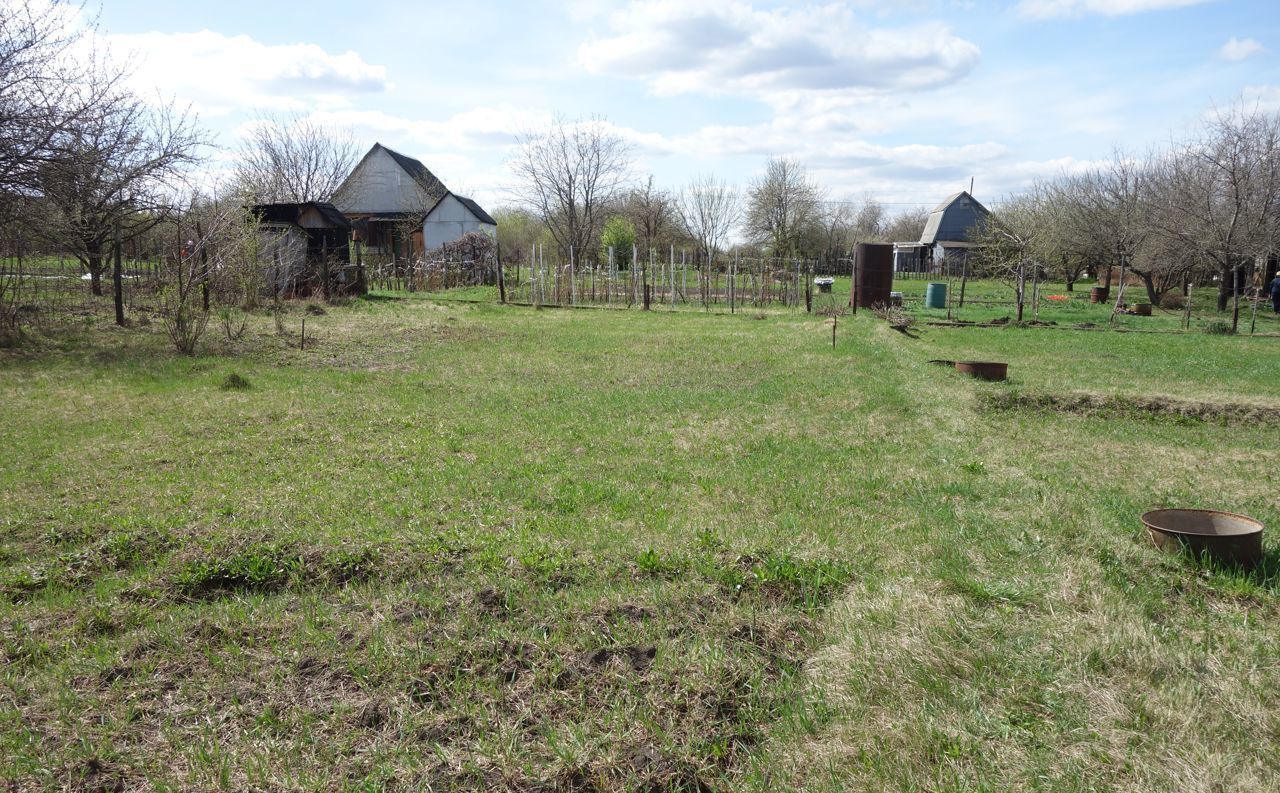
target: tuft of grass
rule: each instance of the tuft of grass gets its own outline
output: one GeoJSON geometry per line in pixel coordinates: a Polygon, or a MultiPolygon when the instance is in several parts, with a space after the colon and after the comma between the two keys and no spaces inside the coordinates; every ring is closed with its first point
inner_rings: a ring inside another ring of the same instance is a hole
{"type": "Polygon", "coordinates": [[[1214,320],[1205,324],[1202,330],[1204,334],[1213,335],[1233,335],[1235,331],[1230,323],[1222,320],[1214,320]]]}
{"type": "Polygon", "coordinates": [[[248,390],[251,386],[250,381],[246,378],[235,372],[231,372],[224,377],[219,386],[222,390],[248,390]]]}
{"type": "Polygon", "coordinates": [[[205,599],[238,592],[260,593],[277,591],[286,587],[303,570],[303,560],[294,549],[284,546],[263,545],[243,550],[227,556],[218,554],[188,562],[173,575],[172,583],[177,592],[188,598],[205,599]]]}

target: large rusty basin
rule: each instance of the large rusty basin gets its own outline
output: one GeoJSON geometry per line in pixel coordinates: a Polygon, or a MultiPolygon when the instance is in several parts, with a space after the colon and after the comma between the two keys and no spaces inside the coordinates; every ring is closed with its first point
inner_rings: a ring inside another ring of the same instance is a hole
{"type": "Polygon", "coordinates": [[[1225,564],[1253,568],[1262,560],[1262,539],[1263,523],[1253,518],[1236,513],[1202,509],[1158,509],[1142,514],[1141,519],[1155,545],[1164,550],[1174,552],[1186,552],[1198,557],[1207,556],[1225,564]]]}

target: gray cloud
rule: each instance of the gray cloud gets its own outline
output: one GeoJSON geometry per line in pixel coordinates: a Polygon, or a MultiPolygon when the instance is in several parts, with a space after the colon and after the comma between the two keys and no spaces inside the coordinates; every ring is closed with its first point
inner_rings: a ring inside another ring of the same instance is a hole
{"type": "Polygon", "coordinates": [[[723,0],[695,11],[673,0],[637,0],[610,20],[611,33],[588,41],[579,47],[579,60],[593,73],[644,79],[659,93],[744,94],[770,100],[785,93],[814,92],[921,90],[941,86],[959,79],[975,67],[981,53],[975,44],[952,34],[944,25],[927,23],[905,28],[875,28],[864,25],[848,10],[832,6],[758,10],[739,0],[723,0]]]}

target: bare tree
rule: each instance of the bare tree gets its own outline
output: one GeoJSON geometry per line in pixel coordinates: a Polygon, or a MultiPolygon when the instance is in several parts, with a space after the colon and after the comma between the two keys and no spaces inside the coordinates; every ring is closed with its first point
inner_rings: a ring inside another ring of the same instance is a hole
{"type": "Polygon", "coordinates": [[[746,220],[747,232],[758,242],[769,246],[774,256],[785,256],[797,253],[803,235],[818,221],[823,192],[809,177],[804,166],[793,160],[785,158],[772,158],[767,163],[764,174],[753,181],[749,192],[746,220]]]}
{"type": "Polygon", "coordinates": [[[1219,277],[1218,310],[1225,310],[1233,293],[1238,297],[1237,283],[1243,264],[1268,254],[1276,245],[1276,210],[1280,195],[1280,116],[1238,106],[1217,113],[1200,137],[1180,147],[1157,163],[1158,200],[1152,221],[1159,233],[1186,246],[1214,265],[1219,277]]]}
{"type": "Polygon", "coordinates": [[[265,116],[256,120],[240,150],[234,178],[235,185],[255,203],[297,203],[313,201],[327,201],[355,166],[359,152],[352,130],[326,127],[296,113],[288,117],[265,116]]]}
{"type": "Polygon", "coordinates": [[[601,119],[573,122],[556,119],[546,131],[521,136],[519,152],[509,164],[517,181],[516,194],[520,201],[543,220],[560,246],[579,255],[595,251],[595,240],[604,222],[608,207],[618,200],[630,177],[630,145],[601,119]]]}
{"type": "Polygon", "coordinates": [[[711,174],[702,174],[694,178],[680,193],[676,205],[680,221],[689,237],[693,239],[699,251],[710,265],[717,252],[723,248],[731,231],[738,220],[740,212],[740,199],[737,191],[711,174]]]}
{"type": "Polygon", "coordinates": [[[670,239],[675,213],[672,196],[667,192],[654,186],[654,179],[651,174],[642,186],[631,190],[626,196],[623,212],[635,227],[638,245],[643,250],[660,248],[670,239]]]}
{"type": "Polygon", "coordinates": [[[855,241],[854,228],[855,212],[851,203],[847,201],[834,201],[822,206],[818,221],[821,234],[822,255],[830,259],[844,255],[852,246],[855,241]]]}
{"type": "Polygon", "coordinates": [[[887,222],[885,226],[885,236],[889,242],[914,242],[920,240],[928,219],[929,211],[923,208],[903,210],[887,222]]]}
{"type": "Polygon", "coordinates": [[[869,195],[864,197],[852,219],[851,233],[855,242],[892,242],[887,236],[888,226],[888,217],[884,206],[869,195]]]}
{"type": "Polygon", "coordinates": [[[106,106],[80,115],[55,137],[58,153],[39,168],[39,188],[52,214],[47,232],[56,238],[51,241],[69,246],[90,275],[93,294],[102,295],[101,278],[108,246],[116,234],[122,242],[135,238],[159,222],[175,200],[175,184],[187,168],[198,162],[206,139],[192,117],[170,106],[152,107],[132,95],[114,97],[106,106]]]}
{"type": "Polygon", "coordinates": [[[1142,159],[1117,151],[1105,166],[1082,174],[1063,178],[1053,185],[1044,186],[1046,201],[1053,206],[1052,222],[1046,221],[1046,231],[1058,230],[1057,238],[1062,253],[1073,254],[1086,260],[1105,264],[1104,285],[1109,287],[1112,265],[1132,266],[1150,235],[1151,158],[1142,159]]]}
{"type": "Polygon", "coordinates": [[[988,270],[1009,281],[1015,293],[1016,321],[1021,322],[1024,316],[1029,268],[1040,266],[1046,253],[1053,255],[1046,247],[1044,216],[1046,200],[1042,184],[1004,204],[998,212],[991,215],[982,226],[974,231],[973,238],[978,244],[972,255],[988,270]]]}
{"type": "Polygon", "coordinates": [[[86,45],[86,28],[70,24],[77,9],[73,4],[46,2],[42,0],[5,0],[0,6],[0,223],[10,223],[39,188],[39,170],[60,155],[58,136],[90,111],[100,111],[115,98],[122,72],[105,62],[86,45]],[[85,74],[95,74],[91,90],[86,90],[85,74]]]}

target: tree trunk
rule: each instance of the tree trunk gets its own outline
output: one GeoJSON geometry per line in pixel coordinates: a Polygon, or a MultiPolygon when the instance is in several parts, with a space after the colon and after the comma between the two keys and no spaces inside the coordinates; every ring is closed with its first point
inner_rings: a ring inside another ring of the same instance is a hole
{"type": "Polygon", "coordinates": [[[125,327],[125,320],[123,300],[123,279],[119,227],[117,223],[113,231],[113,287],[115,316],[116,324],[121,327],[125,327]]]}
{"type": "Polygon", "coordinates": [[[1133,272],[1139,276],[1145,285],[1150,303],[1154,306],[1158,306],[1160,302],[1160,293],[1157,291],[1154,279],[1151,273],[1134,270],[1133,272]]]}
{"type": "Polygon", "coordinates": [[[100,250],[91,250],[88,254],[88,266],[90,277],[91,291],[93,295],[99,297],[103,296],[102,276],[104,267],[100,250]]]}
{"type": "Polygon", "coordinates": [[[1018,268],[1017,277],[1016,300],[1016,323],[1022,323],[1024,314],[1025,290],[1026,283],[1025,272],[1025,263],[1020,263],[1018,268]]]}
{"type": "Polygon", "coordinates": [[[1240,280],[1241,274],[1239,266],[1232,269],[1232,301],[1233,305],[1232,324],[1232,333],[1238,332],[1240,306],[1240,280]]]}
{"type": "Polygon", "coordinates": [[[1227,266],[1223,266],[1220,270],[1219,275],[1219,288],[1217,302],[1217,310],[1220,312],[1225,311],[1232,294],[1232,276],[1233,272],[1231,268],[1227,266]]]}

